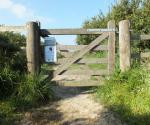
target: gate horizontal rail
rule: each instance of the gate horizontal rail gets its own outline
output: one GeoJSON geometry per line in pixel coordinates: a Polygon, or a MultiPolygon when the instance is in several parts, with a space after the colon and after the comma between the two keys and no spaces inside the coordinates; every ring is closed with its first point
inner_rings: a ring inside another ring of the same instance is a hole
{"type": "Polygon", "coordinates": [[[82,29],[78,28],[80,29],[41,29],[41,34],[42,36],[47,35],[98,35],[103,33],[104,32],[113,32],[116,30],[114,29],[84,29],[80,28],[82,29]]]}

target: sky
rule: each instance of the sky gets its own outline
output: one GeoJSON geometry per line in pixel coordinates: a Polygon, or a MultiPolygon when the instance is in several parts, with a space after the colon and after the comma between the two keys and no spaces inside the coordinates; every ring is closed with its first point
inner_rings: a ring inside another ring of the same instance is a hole
{"type": "MultiPolygon", "coordinates": [[[[41,23],[41,28],[49,29],[60,28],[81,28],[84,21],[96,15],[101,11],[105,14],[109,11],[109,7],[113,4],[115,0],[0,0],[0,24],[11,25],[24,25],[29,21],[40,21],[41,23]]],[[[59,43],[67,45],[71,45],[75,44],[76,38],[76,36],[54,36],[59,43]]]]}

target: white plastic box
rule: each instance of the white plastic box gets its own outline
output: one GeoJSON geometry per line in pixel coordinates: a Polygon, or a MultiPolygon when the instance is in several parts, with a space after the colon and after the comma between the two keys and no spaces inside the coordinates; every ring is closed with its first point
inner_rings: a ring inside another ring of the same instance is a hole
{"type": "Polygon", "coordinates": [[[45,37],[44,40],[45,38],[44,42],[45,48],[44,47],[44,52],[45,62],[48,63],[53,63],[57,62],[57,57],[56,53],[57,55],[56,48],[56,39],[53,37],[45,37]]]}

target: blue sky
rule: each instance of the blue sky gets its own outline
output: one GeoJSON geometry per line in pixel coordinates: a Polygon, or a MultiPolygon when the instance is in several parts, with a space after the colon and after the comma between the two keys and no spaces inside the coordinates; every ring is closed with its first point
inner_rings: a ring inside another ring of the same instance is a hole
{"type": "MultiPolygon", "coordinates": [[[[38,20],[41,21],[42,28],[80,28],[85,20],[90,18],[96,15],[101,11],[105,14],[108,12],[109,8],[114,2],[116,0],[0,0],[0,24],[13,25],[25,25],[27,21],[34,21],[38,20]]],[[[55,36],[57,41],[63,44],[74,44],[76,36],[55,36]]]]}

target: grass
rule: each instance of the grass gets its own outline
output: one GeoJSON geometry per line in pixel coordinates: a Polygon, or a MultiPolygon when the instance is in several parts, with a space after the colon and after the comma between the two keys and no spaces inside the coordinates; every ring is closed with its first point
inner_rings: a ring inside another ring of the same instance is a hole
{"type": "MultiPolygon", "coordinates": [[[[25,45],[25,37],[18,34],[15,34],[11,32],[7,32],[5,33],[0,33],[0,84],[1,82],[0,91],[0,125],[5,125],[16,124],[13,122],[17,120],[16,119],[20,118],[20,113],[30,108],[39,106],[42,104],[46,103],[50,100],[52,99],[53,95],[50,82],[51,81],[43,79],[44,74],[44,70],[40,75],[34,76],[27,74],[26,56],[24,51],[22,51],[21,46],[25,45]]],[[[46,65],[42,67],[47,67],[46,65]]]]}
{"type": "Polygon", "coordinates": [[[96,95],[98,99],[99,100],[103,102],[105,106],[116,113],[121,120],[125,122],[129,125],[149,125],[150,121],[150,97],[150,71],[148,70],[143,70],[143,68],[141,67],[135,67],[132,69],[124,73],[120,73],[120,71],[116,71],[112,77],[108,80],[105,81],[105,85],[98,88],[97,91],[96,95]]]}
{"type": "Polygon", "coordinates": [[[21,118],[20,114],[25,111],[31,108],[36,107],[37,107],[46,103],[50,100],[53,99],[53,93],[51,87],[51,86],[48,80],[43,80],[42,76],[43,76],[42,74],[38,76],[25,75],[24,73],[24,75],[20,75],[20,79],[18,80],[19,84],[18,84],[9,98],[5,98],[0,100],[0,124],[3,125],[11,124],[15,122],[17,118],[18,119],[21,118]]]}

